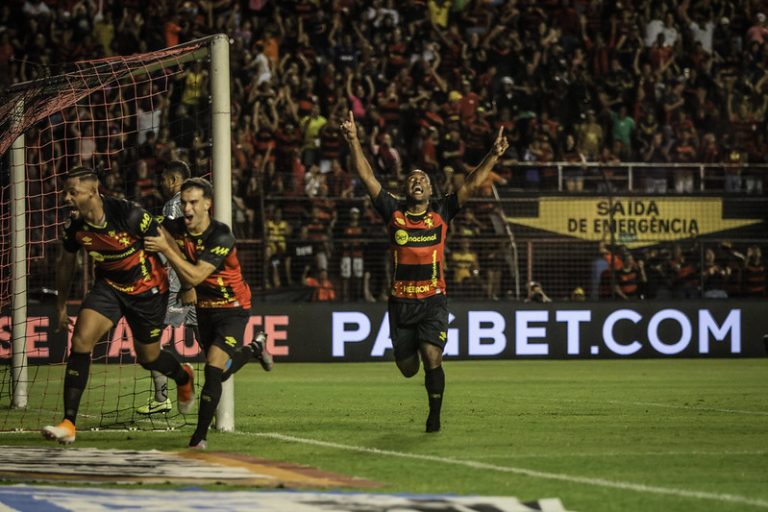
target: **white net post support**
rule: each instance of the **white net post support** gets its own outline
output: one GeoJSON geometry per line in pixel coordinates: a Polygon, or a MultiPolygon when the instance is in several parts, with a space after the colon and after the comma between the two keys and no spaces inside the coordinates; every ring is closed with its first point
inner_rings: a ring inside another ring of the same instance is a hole
{"type": "Polygon", "coordinates": [[[18,131],[18,137],[14,139],[10,154],[11,186],[11,232],[12,262],[12,365],[13,383],[12,408],[26,408],[28,399],[27,382],[28,384],[26,342],[27,304],[26,195],[25,154],[25,138],[21,128],[24,105],[21,99],[14,108],[12,127],[13,132],[18,131]]]}
{"type": "MultiPolygon", "coordinates": [[[[222,33],[213,37],[211,48],[210,80],[212,100],[212,175],[214,187],[214,218],[232,227],[231,166],[231,119],[229,57],[229,38],[222,33]]],[[[228,432],[234,431],[234,376],[223,383],[221,399],[216,411],[216,430],[228,432]]]]}

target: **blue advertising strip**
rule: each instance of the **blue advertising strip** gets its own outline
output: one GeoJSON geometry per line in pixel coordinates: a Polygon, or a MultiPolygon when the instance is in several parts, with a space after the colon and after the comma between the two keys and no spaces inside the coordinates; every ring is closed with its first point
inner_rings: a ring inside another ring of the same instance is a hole
{"type": "Polygon", "coordinates": [[[482,510],[492,512],[523,512],[527,511],[566,512],[560,500],[555,498],[543,499],[528,503],[523,503],[513,497],[474,496],[414,495],[391,495],[358,493],[269,491],[251,492],[212,492],[193,489],[158,490],[130,489],[123,490],[12,486],[0,488],[0,509],[3,505],[17,512],[60,512],[136,510],[153,511],[183,510],[196,511],[242,511],[281,512],[290,510],[296,512],[349,511],[385,512],[392,510],[428,510],[436,512],[448,512],[458,510],[482,510]]]}
{"type": "MultiPolygon", "coordinates": [[[[449,302],[450,318],[445,354],[448,359],[568,359],[739,357],[763,357],[767,353],[762,337],[768,333],[768,318],[765,301],[694,301],[686,302],[561,303],[523,304],[504,302],[449,302]]],[[[386,304],[335,304],[257,303],[243,338],[247,344],[257,330],[265,330],[269,338],[268,346],[278,361],[299,362],[344,361],[356,362],[392,360],[392,353],[386,304]]],[[[53,307],[31,306],[27,328],[27,355],[32,363],[55,363],[64,361],[68,340],[66,334],[53,332],[53,307]]],[[[132,335],[128,326],[121,321],[107,341],[98,345],[94,353],[97,358],[126,361],[132,355],[132,335]]],[[[162,340],[166,348],[187,359],[198,359],[201,351],[193,339],[191,329],[167,328],[162,340]]],[[[10,318],[0,316],[0,360],[10,358],[10,318]]]]}

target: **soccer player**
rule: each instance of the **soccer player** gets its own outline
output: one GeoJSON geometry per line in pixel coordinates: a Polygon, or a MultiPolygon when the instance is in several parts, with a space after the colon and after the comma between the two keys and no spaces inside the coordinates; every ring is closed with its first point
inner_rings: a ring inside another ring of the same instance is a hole
{"type": "Polygon", "coordinates": [[[243,278],[237,257],[234,237],[228,225],[211,218],[210,211],[213,200],[213,189],[209,182],[201,178],[192,178],[182,182],[180,198],[183,216],[166,222],[159,236],[147,237],[147,248],[162,253],[177,272],[183,288],[194,287],[197,299],[196,308],[200,334],[199,340],[206,354],[205,380],[201,393],[197,427],[188,445],[196,449],[207,449],[207,433],[221,396],[223,382],[255,356],[266,371],[272,370],[273,360],[265,347],[266,337],[263,332],[257,333],[252,343],[238,349],[250,316],[251,296],[250,288],[243,278]]]}
{"type": "Polygon", "coordinates": [[[169,353],[161,350],[160,339],[168,295],[168,282],[165,268],[157,256],[145,250],[145,237],[159,232],[154,217],[134,203],[100,195],[97,175],[91,168],[77,167],[68,173],[64,190],[66,205],[72,209],[72,217],[65,226],[63,237],[63,251],[57,265],[57,330],[69,328],[66,303],[74,273],[78,249],[83,247],[95,263],[96,273],[95,283],[82,303],[74,328],[64,381],[64,419],[59,425],[43,427],[42,433],[45,438],[65,444],[72,443],[76,437],[76,421],[80,400],[88,379],[92,351],[96,343],[124,316],[133,333],[138,362],[146,369],[159,372],[177,382],[179,411],[188,412],[194,402],[193,372],[190,365],[182,365],[169,353]]]}
{"type": "Polygon", "coordinates": [[[420,357],[425,369],[425,386],[428,396],[429,412],[426,424],[426,432],[431,433],[440,431],[440,415],[445,384],[442,356],[447,337],[448,315],[445,280],[443,267],[445,243],[449,223],[470,196],[477,192],[498,160],[508,148],[508,142],[501,127],[490,151],[481,162],[467,177],[463,185],[455,192],[439,198],[433,198],[431,180],[424,171],[415,168],[405,178],[404,201],[383,190],[363,152],[359,139],[352,111],[341,125],[350,149],[353,165],[367,189],[375,208],[387,224],[393,255],[393,276],[388,307],[391,338],[397,367],[405,377],[412,377],[418,372],[420,357]]]}
{"type": "MultiPolygon", "coordinates": [[[[168,274],[169,288],[168,303],[164,323],[173,327],[184,325],[192,327],[195,335],[195,339],[199,339],[196,314],[193,306],[195,299],[193,289],[180,294],[180,284],[178,276],[170,265],[165,265],[168,274]]],[[[190,177],[190,171],[188,166],[184,161],[174,160],[169,163],[163,171],[161,177],[161,189],[167,201],[163,208],[163,215],[165,219],[173,219],[181,217],[180,195],[181,183],[190,177]]],[[[148,399],[148,403],[137,408],[136,413],[144,415],[170,412],[172,408],[171,400],[168,396],[167,377],[160,372],[151,371],[154,387],[154,395],[148,399]]]]}

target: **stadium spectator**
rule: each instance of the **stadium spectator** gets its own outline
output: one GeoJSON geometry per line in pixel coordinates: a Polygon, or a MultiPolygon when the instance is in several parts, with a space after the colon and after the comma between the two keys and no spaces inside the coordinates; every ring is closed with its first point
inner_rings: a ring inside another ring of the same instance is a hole
{"type": "Polygon", "coordinates": [[[713,298],[717,299],[728,298],[728,293],[726,292],[727,282],[730,275],[730,268],[719,264],[716,260],[716,255],[713,249],[707,248],[704,253],[704,260],[702,270],[702,296],[705,298],[713,298]]]}
{"type": "Polygon", "coordinates": [[[426,423],[426,433],[438,432],[441,428],[440,416],[446,379],[442,367],[442,353],[445,347],[448,317],[443,266],[445,241],[449,222],[486,179],[488,173],[507,149],[508,143],[501,128],[489,153],[454,195],[432,199],[432,187],[429,176],[421,170],[411,171],[406,177],[405,201],[400,201],[382,188],[363,152],[352,111],[342,126],[350,150],[354,168],[366,187],[375,207],[388,226],[393,236],[392,248],[396,263],[389,305],[390,330],[397,365],[404,377],[412,377],[418,372],[420,360],[425,366],[425,387],[428,396],[429,412],[426,423]]]}
{"type": "Polygon", "coordinates": [[[150,214],[135,204],[101,195],[96,173],[89,168],[77,167],[69,172],[65,186],[65,204],[75,213],[64,229],[62,251],[57,267],[57,287],[56,330],[69,329],[70,322],[66,305],[75,271],[77,254],[81,247],[87,247],[97,269],[96,281],[84,300],[75,322],[64,381],[64,418],[60,424],[42,427],[42,436],[66,445],[76,440],[76,421],[82,395],[87,386],[92,352],[97,342],[124,316],[133,333],[137,360],[147,370],[160,372],[176,381],[178,392],[178,406],[181,413],[188,413],[194,402],[193,375],[191,365],[182,366],[171,353],[161,350],[160,340],[167,303],[168,278],[164,266],[155,254],[145,254],[141,247],[154,234],[158,234],[158,224],[150,214]],[[105,254],[116,253],[121,257],[106,259],[105,254]],[[116,231],[124,234],[119,237],[110,235],[116,231]],[[139,250],[129,251],[125,247],[133,247],[139,250]]]}
{"type": "Polygon", "coordinates": [[[479,276],[480,274],[480,268],[479,257],[476,251],[470,249],[470,240],[466,238],[461,238],[457,247],[450,251],[447,266],[452,275],[452,282],[454,285],[455,294],[460,297],[467,296],[477,296],[477,291],[481,288],[479,276]]]}
{"type": "Polygon", "coordinates": [[[688,258],[679,244],[674,244],[670,262],[672,274],[673,295],[677,298],[695,298],[700,296],[699,284],[700,280],[700,273],[695,263],[688,258]]]}
{"type": "Polygon", "coordinates": [[[321,269],[306,277],[305,282],[306,285],[314,288],[311,300],[315,302],[327,302],[336,300],[336,293],[335,288],[328,276],[327,270],[321,269]]]}
{"type": "Polygon", "coordinates": [[[766,277],[768,275],[765,264],[763,260],[761,247],[752,244],[747,251],[747,256],[744,265],[744,292],[746,297],[764,297],[766,294],[766,288],[767,284],[766,277]]]}
{"type": "Polygon", "coordinates": [[[266,334],[258,332],[251,343],[240,346],[250,314],[251,292],[241,273],[234,236],[228,226],[210,217],[213,198],[213,185],[201,178],[187,179],[181,186],[180,199],[184,216],[164,223],[164,229],[156,236],[145,236],[145,249],[163,254],[176,271],[180,279],[182,291],[194,292],[200,335],[200,342],[204,350],[206,361],[204,372],[205,378],[199,405],[197,426],[189,442],[189,448],[206,450],[208,430],[221,397],[222,383],[253,358],[258,359],[266,372],[272,369],[273,360],[266,348],[266,334]]]}
{"type": "Polygon", "coordinates": [[[544,291],[542,286],[539,282],[533,281],[529,283],[527,297],[525,302],[548,303],[553,301],[544,291]]]}
{"type": "Polygon", "coordinates": [[[620,269],[616,271],[616,275],[614,289],[616,295],[623,300],[643,299],[642,290],[642,286],[647,280],[645,272],[645,265],[643,260],[636,261],[634,257],[631,253],[627,252],[622,258],[623,264],[620,269]]]}
{"type": "MultiPolygon", "coordinates": [[[[668,187],[668,171],[664,166],[660,165],[643,169],[645,188],[646,193],[666,194],[668,187]]],[[[643,156],[644,163],[662,164],[670,161],[668,146],[665,142],[663,133],[659,132],[655,132],[652,137],[651,143],[643,156]]]]}
{"type": "Polygon", "coordinates": [[[349,211],[349,218],[340,235],[340,239],[342,250],[340,262],[341,290],[341,301],[356,301],[363,298],[363,278],[365,271],[363,247],[362,239],[365,234],[365,229],[361,223],[361,213],[359,207],[352,207],[349,211]]]}

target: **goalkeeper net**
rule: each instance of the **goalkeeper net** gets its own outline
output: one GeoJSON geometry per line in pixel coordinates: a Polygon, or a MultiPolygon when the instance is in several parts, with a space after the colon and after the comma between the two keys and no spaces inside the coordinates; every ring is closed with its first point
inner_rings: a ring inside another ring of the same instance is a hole
{"type": "MultiPolygon", "coordinates": [[[[163,203],[156,177],[167,162],[179,159],[189,163],[194,176],[208,175],[212,150],[208,63],[212,37],[157,52],[73,63],[57,75],[11,87],[0,102],[0,150],[2,170],[0,185],[0,222],[9,227],[14,206],[23,218],[26,237],[24,265],[12,271],[13,252],[19,241],[4,227],[0,242],[0,399],[6,414],[0,414],[0,430],[36,429],[45,424],[58,422],[62,416],[63,375],[71,334],[54,332],[55,304],[55,263],[58,257],[60,228],[70,213],[61,205],[63,178],[72,167],[82,165],[98,169],[104,193],[136,201],[152,213],[161,214],[163,203]],[[26,318],[18,316],[20,293],[18,289],[19,271],[26,282],[26,318]],[[13,194],[22,190],[23,202],[13,203],[13,194]],[[23,172],[13,173],[21,153],[23,172]],[[20,135],[25,143],[20,153],[11,149],[19,146],[20,135]],[[13,395],[20,389],[26,390],[23,399],[13,395]],[[13,357],[23,350],[25,359],[13,357]]],[[[188,420],[176,412],[146,416],[138,415],[135,410],[153,396],[151,375],[135,363],[130,329],[121,321],[94,350],[89,383],[80,407],[79,428],[176,428],[188,420]]],[[[164,348],[189,361],[202,358],[189,328],[168,328],[163,337],[164,348]]],[[[74,287],[70,294],[69,314],[73,317],[93,277],[87,255],[79,253],[74,287]]]]}

